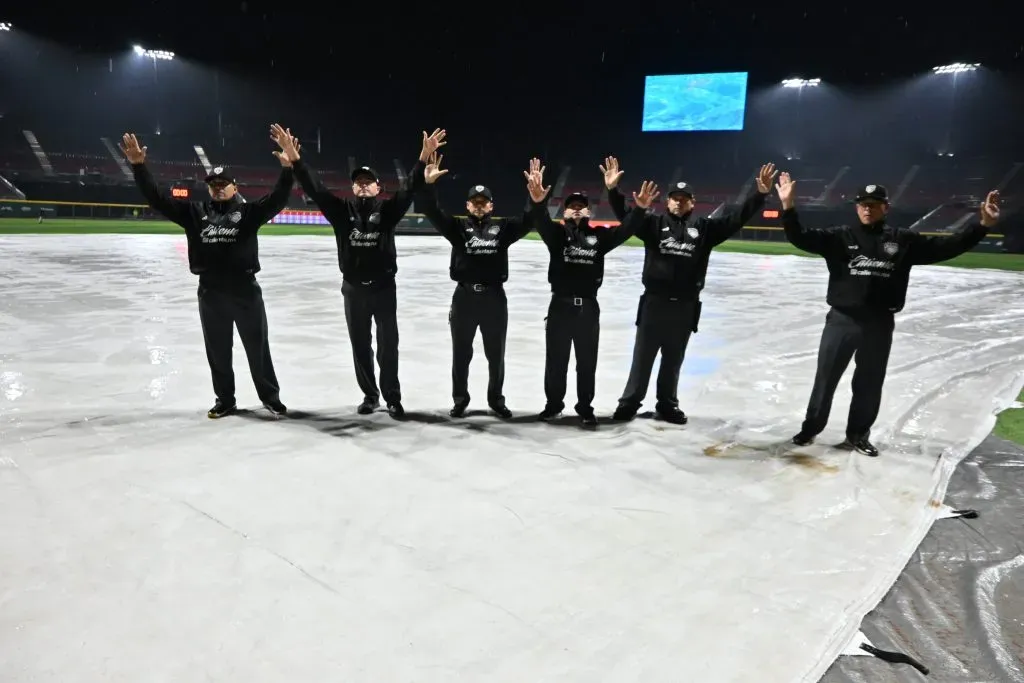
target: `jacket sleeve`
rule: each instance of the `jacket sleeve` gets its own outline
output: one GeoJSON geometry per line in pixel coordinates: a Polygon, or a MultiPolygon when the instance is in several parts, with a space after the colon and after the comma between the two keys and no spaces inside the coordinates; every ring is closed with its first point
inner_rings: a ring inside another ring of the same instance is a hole
{"type": "Polygon", "coordinates": [[[625,223],[629,214],[634,211],[640,211],[644,216],[643,220],[635,224],[635,228],[631,234],[638,237],[646,242],[651,236],[657,234],[656,230],[658,226],[658,216],[651,211],[640,209],[636,207],[628,208],[626,197],[617,187],[608,190],[609,203],[616,218],[621,223],[625,223]]]}
{"type": "Polygon", "coordinates": [[[438,232],[453,244],[460,238],[458,220],[446,212],[439,206],[436,188],[434,184],[426,184],[425,188],[418,194],[418,210],[423,213],[434,228],[438,232]]]}
{"type": "Polygon", "coordinates": [[[705,219],[705,223],[709,231],[708,239],[712,247],[719,245],[740,231],[747,223],[764,205],[767,195],[756,189],[740,206],[729,211],[722,217],[705,219]]]}
{"type": "Polygon", "coordinates": [[[932,264],[948,260],[965,253],[977,246],[988,233],[988,229],[976,219],[958,232],[948,235],[932,236],[915,233],[910,245],[910,252],[909,257],[912,264],[919,265],[932,264]]]}
{"type": "Polygon", "coordinates": [[[382,218],[382,227],[387,227],[393,230],[409,210],[415,196],[421,194],[425,184],[424,175],[425,164],[418,160],[410,172],[410,182],[400,188],[388,199],[384,201],[381,208],[382,218]]]}
{"type": "Polygon", "coordinates": [[[629,210],[626,203],[626,198],[617,186],[608,190],[608,200],[616,219],[621,222],[624,220],[629,210]]]}
{"type": "Polygon", "coordinates": [[[186,229],[193,227],[194,222],[191,202],[172,199],[161,194],[151,173],[145,163],[131,165],[136,185],[147,202],[152,208],[170,221],[186,229]]]}
{"type": "Polygon", "coordinates": [[[522,215],[509,218],[499,237],[500,242],[503,246],[508,247],[526,236],[531,231],[532,227],[528,208],[522,215]]]}
{"type": "Polygon", "coordinates": [[[646,210],[639,207],[635,207],[627,213],[624,220],[617,225],[600,233],[600,243],[604,252],[609,252],[622,244],[637,233],[653,215],[646,210]]]}
{"type": "Polygon", "coordinates": [[[249,216],[255,223],[257,227],[266,224],[285,208],[289,199],[294,183],[294,173],[291,167],[283,167],[277,182],[271,192],[246,205],[249,216]]]}
{"type": "Polygon", "coordinates": [[[313,169],[300,159],[292,164],[294,176],[298,181],[303,191],[318,207],[329,222],[334,226],[345,225],[349,221],[347,202],[343,199],[338,197],[329,191],[322,183],[313,169]]]}
{"type": "Polygon", "coordinates": [[[785,235],[791,244],[804,251],[822,256],[826,256],[832,252],[838,238],[835,229],[809,229],[801,225],[795,208],[793,209],[785,209],[782,213],[782,219],[785,235]]]}
{"type": "Polygon", "coordinates": [[[531,199],[528,205],[527,212],[528,222],[531,228],[537,231],[546,245],[550,248],[559,244],[559,228],[551,218],[548,212],[546,201],[539,203],[535,202],[531,199]]]}

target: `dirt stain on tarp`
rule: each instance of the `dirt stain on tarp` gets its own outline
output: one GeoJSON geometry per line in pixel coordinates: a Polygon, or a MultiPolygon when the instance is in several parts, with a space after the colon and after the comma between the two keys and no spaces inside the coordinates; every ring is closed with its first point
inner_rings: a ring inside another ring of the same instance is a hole
{"type": "Polygon", "coordinates": [[[704,456],[715,457],[722,456],[733,444],[721,443],[706,446],[703,450],[704,456]]]}
{"type": "Polygon", "coordinates": [[[798,453],[791,453],[781,457],[798,466],[814,471],[829,473],[834,473],[838,472],[840,468],[835,465],[828,464],[815,457],[808,454],[798,453]]]}
{"type": "Polygon", "coordinates": [[[795,452],[777,452],[780,447],[764,447],[758,448],[747,446],[733,442],[722,442],[706,446],[703,450],[703,454],[708,457],[726,457],[745,454],[749,455],[754,453],[765,454],[783,459],[796,466],[813,471],[825,473],[836,473],[841,469],[837,466],[829,464],[810,454],[795,452]]]}

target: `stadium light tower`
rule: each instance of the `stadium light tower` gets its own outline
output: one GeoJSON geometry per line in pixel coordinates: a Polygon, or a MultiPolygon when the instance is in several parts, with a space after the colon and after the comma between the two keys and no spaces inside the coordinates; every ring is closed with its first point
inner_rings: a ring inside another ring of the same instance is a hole
{"type": "Polygon", "coordinates": [[[810,79],[794,78],[790,78],[782,81],[782,86],[788,88],[818,87],[821,83],[821,79],[817,78],[810,79]]]}
{"type": "Polygon", "coordinates": [[[4,32],[11,31],[12,29],[12,24],[8,22],[0,22],[0,32],[4,32]]]}
{"type": "Polygon", "coordinates": [[[175,56],[173,52],[161,50],[152,50],[146,49],[139,45],[135,45],[133,49],[136,55],[156,60],[164,60],[168,61],[173,60],[175,56]]]}
{"type": "Polygon", "coordinates": [[[956,74],[974,71],[980,67],[980,63],[956,63],[947,65],[933,67],[933,72],[936,74],[956,74]]]}

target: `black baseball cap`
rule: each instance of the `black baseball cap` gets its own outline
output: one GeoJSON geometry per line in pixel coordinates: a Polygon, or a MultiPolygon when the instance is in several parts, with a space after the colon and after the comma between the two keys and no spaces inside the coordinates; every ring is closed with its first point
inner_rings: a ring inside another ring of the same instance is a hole
{"type": "Polygon", "coordinates": [[[856,203],[868,201],[875,201],[887,204],[889,203],[887,190],[884,186],[872,184],[864,187],[859,190],[855,198],[856,203]]]}
{"type": "Polygon", "coordinates": [[[217,181],[226,182],[230,184],[235,184],[236,182],[234,177],[226,166],[218,166],[213,168],[211,172],[205,177],[205,182],[208,184],[217,181]]]}
{"type": "Polygon", "coordinates": [[[493,201],[493,196],[491,190],[485,186],[481,185],[476,185],[471,187],[468,193],[467,200],[472,200],[477,197],[483,197],[489,201],[493,201]]]}
{"type": "Polygon", "coordinates": [[[567,207],[572,203],[577,201],[582,202],[585,206],[589,207],[589,198],[584,192],[573,192],[566,197],[562,206],[567,207]]]}
{"type": "Polygon", "coordinates": [[[351,174],[351,181],[355,182],[358,176],[367,175],[372,177],[375,182],[379,182],[379,176],[370,166],[362,166],[355,169],[351,174]]]}
{"type": "Polygon", "coordinates": [[[668,197],[677,194],[682,194],[687,196],[688,198],[693,199],[694,195],[693,189],[691,185],[685,182],[680,181],[669,185],[668,197]]]}

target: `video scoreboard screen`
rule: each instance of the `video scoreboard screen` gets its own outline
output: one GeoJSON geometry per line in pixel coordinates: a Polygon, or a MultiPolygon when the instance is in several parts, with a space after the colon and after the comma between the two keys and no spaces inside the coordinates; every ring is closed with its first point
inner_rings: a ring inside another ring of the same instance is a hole
{"type": "Polygon", "coordinates": [[[717,73],[646,76],[642,124],[642,132],[742,131],[744,127],[748,72],[732,72],[728,73],[717,73]]]}

